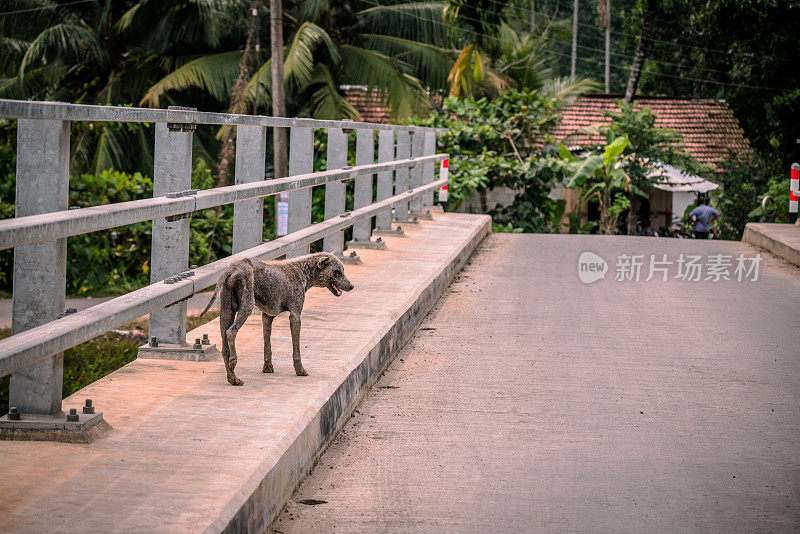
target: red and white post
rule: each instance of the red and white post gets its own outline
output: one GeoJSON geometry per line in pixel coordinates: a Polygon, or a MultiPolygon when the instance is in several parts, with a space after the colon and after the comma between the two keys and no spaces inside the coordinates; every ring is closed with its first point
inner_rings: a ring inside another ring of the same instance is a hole
{"type": "MultiPolygon", "coordinates": [[[[446,206],[448,199],[448,183],[439,188],[438,195],[438,202],[446,206]]],[[[439,179],[448,179],[449,169],[449,159],[445,159],[440,162],[440,166],[439,179]]]]}
{"type": "Polygon", "coordinates": [[[789,217],[790,223],[794,224],[797,220],[798,214],[798,202],[800,194],[800,164],[794,162],[791,167],[790,178],[789,212],[789,217]]]}

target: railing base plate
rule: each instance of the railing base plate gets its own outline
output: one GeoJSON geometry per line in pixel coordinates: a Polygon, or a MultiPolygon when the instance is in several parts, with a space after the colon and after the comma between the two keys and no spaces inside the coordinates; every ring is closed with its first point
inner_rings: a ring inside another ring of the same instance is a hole
{"type": "Polygon", "coordinates": [[[378,240],[372,241],[370,240],[366,241],[362,241],[355,240],[348,242],[348,249],[361,249],[382,250],[386,250],[387,248],[385,244],[381,238],[376,239],[378,240]]]}
{"type": "Polygon", "coordinates": [[[372,237],[405,237],[405,234],[402,228],[399,224],[395,229],[377,229],[372,230],[372,237]]]}
{"type": "Polygon", "coordinates": [[[63,413],[56,415],[45,415],[21,414],[20,420],[9,420],[7,415],[0,418],[0,439],[18,441],[51,441],[71,443],[90,443],[106,435],[112,428],[103,418],[103,412],[92,414],[78,414],[79,421],[67,421],[67,413],[63,413]]]}
{"type": "Polygon", "coordinates": [[[419,220],[433,220],[433,217],[429,208],[425,208],[425,210],[421,213],[411,213],[408,215],[412,218],[419,220]]]}
{"type": "Polygon", "coordinates": [[[143,345],[139,349],[137,358],[146,359],[156,359],[206,362],[211,361],[217,361],[222,359],[222,355],[215,345],[202,345],[202,348],[193,348],[195,346],[187,343],[181,344],[173,344],[159,343],[159,347],[153,347],[149,345],[143,345]]]}
{"type": "Polygon", "coordinates": [[[364,263],[355,251],[350,251],[349,254],[345,254],[337,253],[334,254],[342,263],[352,265],[359,265],[364,263]]]}
{"type": "Polygon", "coordinates": [[[411,224],[417,225],[420,224],[418,217],[410,215],[409,213],[409,217],[408,217],[404,219],[394,219],[393,218],[392,223],[397,224],[401,224],[401,223],[406,225],[411,224]]]}

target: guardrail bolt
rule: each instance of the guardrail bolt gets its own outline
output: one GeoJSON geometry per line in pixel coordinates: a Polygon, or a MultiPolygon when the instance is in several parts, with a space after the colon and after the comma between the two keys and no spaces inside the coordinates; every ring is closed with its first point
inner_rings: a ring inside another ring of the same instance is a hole
{"type": "Polygon", "coordinates": [[[208,334],[203,334],[202,340],[202,344],[205,345],[210,345],[210,341],[209,336],[208,334]]]}
{"type": "Polygon", "coordinates": [[[85,401],[85,405],[83,408],[83,413],[86,414],[93,414],[95,413],[95,409],[92,403],[92,399],[86,399],[85,401]]]}
{"type": "Polygon", "coordinates": [[[10,407],[8,415],[8,419],[16,421],[20,420],[21,416],[17,407],[10,407]]]}
{"type": "Polygon", "coordinates": [[[202,345],[201,340],[200,338],[196,338],[195,341],[193,348],[194,349],[202,349],[202,345]]]}
{"type": "Polygon", "coordinates": [[[67,422],[77,422],[79,421],[79,417],[77,413],[77,409],[73,408],[69,409],[69,413],[66,418],[67,422]]]}
{"type": "Polygon", "coordinates": [[[150,338],[150,344],[149,342],[150,347],[158,347],[158,341],[157,337],[154,336],[150,338]]]}

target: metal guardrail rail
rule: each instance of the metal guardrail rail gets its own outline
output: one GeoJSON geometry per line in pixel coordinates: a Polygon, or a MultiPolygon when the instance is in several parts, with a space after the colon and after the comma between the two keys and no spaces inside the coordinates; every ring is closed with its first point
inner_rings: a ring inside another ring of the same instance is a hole
{"type": "Polygon", "coordinates": [[[0,117],[18,119],[16,218],[0,221],[0,249],[15,248],[13,336],[0,341],[0,376],[12,375],[11,402],[22,413],[50,415],[61,413],[61,352],[150,312],[150,335],[166,343],[185,344],[187,297],[216,283],[219,274],[232,263],[243,258],[273,259],[285,255],[292,257],[306,253],[310,243],[324,238],[323,250],[342,254],[344,229],[352,226],[356,239],[369,240],[373,216],[378,229],[390,230],[392,208],[401,220],[433,203],[433,191],[447,183],[447,178],[434,181],[435,163],[449,158],[448,154],[435,154],[436,134],[442,129],[354,122],[209,113],[184,108],[150,109],[7,100],[0,99],[0,117]],[[69,121],[155,122],[154,198],[72,210],[68,210],[69,121]],[[118,227],[152,219],[151,285],[82,311],[64,316],[66,237],[118,227]],[[205,190],[190,190],[192,135],[196,124],[237,126],[236,185],[205,190]],[[193,275],[175,281],[174,276],[188,271],[189,217],[196,211],[234,203],[233,255],[194,269],[193,275]],[[265,180],[266,128],[290,127],[289,178],[265,180]],[[262,239],[263,197],[288,193],[289,213],[288,235],[264,244],[262,239]],[[327,171],[313,172],[313,128],[326,128],[328,135],[327,171]],[[311,225],[311,187],[325,185],[325,221],[311,225]],[[356,167],[347,167],[347,132],[356,131],[356,167]],[[345,182],[355,180],[355,210],[345,213],[345,182]],[[374,162],[376,130],[378,134],[378,163],[374,162]],[[377,198],[373,197],[373,175],[377,175],[377,198]]]}

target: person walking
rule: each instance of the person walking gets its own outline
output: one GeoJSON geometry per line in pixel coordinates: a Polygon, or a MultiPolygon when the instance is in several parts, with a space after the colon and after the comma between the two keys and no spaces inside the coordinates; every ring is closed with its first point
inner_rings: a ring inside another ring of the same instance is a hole
{"type": "Polygon", "coordinates": [[[689,217],[694,227],[694,236],[698,239],[708,239],[710,228],[714,221],[720,217],[720,213],[716,210],[708,205],[708,199],[705,197],[699,197],[697,207],[692,210],[689,217]]]}

